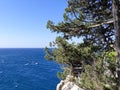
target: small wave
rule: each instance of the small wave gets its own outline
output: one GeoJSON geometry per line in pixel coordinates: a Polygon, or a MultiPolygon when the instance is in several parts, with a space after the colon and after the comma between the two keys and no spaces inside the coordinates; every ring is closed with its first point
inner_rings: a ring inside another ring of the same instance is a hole
{"type": "Polygon", "coordinates": [[[27,63],[23,65],[25,65],[26,66],[30,64],[28,63],[27,63]]]}
{"type": "Polygon", "coordinates": [[[0,71],[0,74],[4,73],[2,72],[4,71],[0,71]]]}
{"type": "Polygon", "coordinates": [[[36,62],[32,62],[31,65],[38,65],[40,63],[36,62]]]}
{"type": "Polygon", "coordinates": [[[38,62],[36,62],[35,65],[38,65],[38,62]]]}
{"type": "Polygon", "coordinates": [[[19,85],[19,83],[15,82],[13,83],[15,88],[17,88],[19,85]]]}
{"type": "Polygon", "coordinates": [[[15,85],[16,89],[18,86],[19,85],[15,85]]]}

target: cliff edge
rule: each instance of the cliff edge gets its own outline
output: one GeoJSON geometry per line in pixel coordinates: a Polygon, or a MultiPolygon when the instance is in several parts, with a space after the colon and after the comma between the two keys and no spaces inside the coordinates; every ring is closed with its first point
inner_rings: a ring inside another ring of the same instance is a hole
{"type": "Polygon", "coordinates": [[[56,90],[85,90],[81,88],[73,82],[72,83],[71,78],[73,78],[73,76],[68,75],[65,80],[61,80],[59,84],[57,85],[56,90]]]}

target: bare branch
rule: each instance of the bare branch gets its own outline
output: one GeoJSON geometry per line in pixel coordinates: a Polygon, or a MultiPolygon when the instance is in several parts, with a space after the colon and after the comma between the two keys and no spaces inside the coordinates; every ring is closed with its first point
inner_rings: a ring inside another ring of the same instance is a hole
{"type": "Polygon", "coordinates": [[[104,21],[100,23],[96,24],[92,24],[92,25],[88,27],[91,28],[97,27],[104,24],[109,24],[114,22],[114,20],[113,19],[109,19],[111,20],[104,21]]]}

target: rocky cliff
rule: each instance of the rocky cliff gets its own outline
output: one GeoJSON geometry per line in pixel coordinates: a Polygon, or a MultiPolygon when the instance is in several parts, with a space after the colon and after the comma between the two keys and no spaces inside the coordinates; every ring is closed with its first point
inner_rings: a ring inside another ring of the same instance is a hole
{"type": "Polygon", "coordinates": [[[61,81],[57,86],[56,90],[85,90],[81,88],[74,83],[74,82],[70,79],[74,77],[69,75],[68,75],[65,80],[61,80],[61,81]]]}

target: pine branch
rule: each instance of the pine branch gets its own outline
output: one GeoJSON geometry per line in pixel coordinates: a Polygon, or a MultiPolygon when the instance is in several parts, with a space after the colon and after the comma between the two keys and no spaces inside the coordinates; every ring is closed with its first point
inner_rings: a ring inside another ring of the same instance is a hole
{"type": "Polygon", "coordinates": [[[104,24],[109,24],[114,22],[113,18],[112,20],[111,18],[110,20],[104,21],[100,23],[96,24],[93,24],[88,27],[91,28],[97,27],[104,24]]]}

